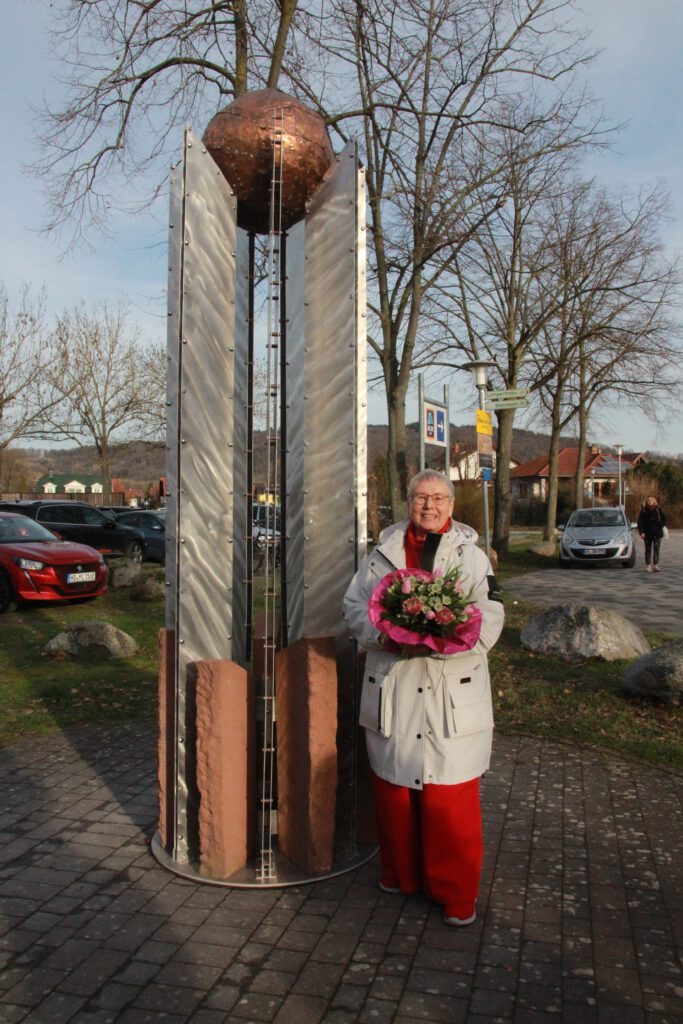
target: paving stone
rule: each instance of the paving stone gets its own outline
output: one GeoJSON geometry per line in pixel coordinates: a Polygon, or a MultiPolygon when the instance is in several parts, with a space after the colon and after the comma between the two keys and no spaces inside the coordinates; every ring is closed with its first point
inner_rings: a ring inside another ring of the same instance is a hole
{"type": "Polygon", "coordinates": [[[326,1000],[310,996],[292,994],[288,996],[274,1019],[276,1024],[319,1024],[322,1020],[327,1007],[326,1000]]]}
{"type": "Polygon", "coordinates": [[[496,737],[492,767],[482,784],[486,846],[477,924],[464,930],[443,928],[438,909],[420,895],[405,899],[378,892],[376,860],[342,877],[286,890],[249,891],[207,886],[172,875],[151,859],[147,844],[157,815],[153,725],[126,723],[77,731],[77,742],[64,736],[0,750],[4,814],[0,848],[0,896],[5,916],[0,921],[0,1021],[59,1024],[222,1024],[241,1020],[343,1024],[414,1024],[418,1021],[483,1024],[668,1024],[683,1020],[683,866],[683,781],[670,774],[532,738],[496,737]]]}

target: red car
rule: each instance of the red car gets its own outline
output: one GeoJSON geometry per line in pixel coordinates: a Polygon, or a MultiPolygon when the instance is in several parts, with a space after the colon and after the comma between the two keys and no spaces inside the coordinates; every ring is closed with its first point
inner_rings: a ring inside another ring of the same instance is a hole
{"type": "Polygon", "coordinates": [[[85,545],[64,541],[34,520],[19,514],[0,511],[0,613],[6,612],[12,602],[45,601],[68,601],[72,599],[89,600],[105,593],[107,569],[103,556],[97,550],[85,545]]]}

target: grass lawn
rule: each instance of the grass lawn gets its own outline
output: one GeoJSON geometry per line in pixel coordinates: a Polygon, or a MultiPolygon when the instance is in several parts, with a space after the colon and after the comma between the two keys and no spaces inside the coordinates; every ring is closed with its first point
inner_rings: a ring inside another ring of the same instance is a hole
{"type": "MultiPolygon", "coordinates": [[[[164,622],[163,602],[133,602],[125,590],[116,590],[91,604],[14,610],[0,617],[0,747],[22,737],[43,735],[85,723],[156,717],[158,632],[164,622]],[[93,662],[55,661],[40,654],[46,642],[73,621],[102,619],[130,634],[141,647],[135,658],[93,662]]],[[[507,620],[503,635],[490,657],[497,727],[500,732],[538,735],[575,744],[586,744],[683,772],[683,709],[625,700],[619,693],[619,680],[627,662],[569,664],[557,658],[532,654],[521,647],[519,636],[521,625],[536,609],[506,595],[507,620]]],[[[524,551],[528,538],[499,566],[499,578],[549,566],[547,560],[524,551]]],[[[653,648],[672,639],[660,634],[647,634],[653,648]]],[[[262,589],[257,580],[257,597],[262,589]]]]}
{"type": "Polygon", "coordinates": [[[126,590],[112,590],[106,595],[86,604],[25,607],[18,611],[13,609],[0,617],[0,746],[22,737],[43,735],[85,723],[151,717],[156,714],[158,649],[158,631],[164,620],[163,601],[145,602],[131,601],[126,590]],[[128,633],[139,644],[139,653],[133,658],[90,661],[55,660],[41,655],[45,644],[72,623],[82,621],[104,620],[128,633]]]}
{"type": "MultiPolygon", "coordinates": [[[[506,623],[503,633],[490,658],[496,726],[499,732],[539,736],[606,749],[625,757],[636,758],[661,767],[683,771],[683,708],[672,708],[654,703],[628,700],[619,693],[619,681],[629,661],[568,663],[559,658],[536,654],[522,648],[519,634],[523,622],[539,609],[506,595],[506,623]]],[[[662,634],[645,633],[653,649],[675,639],[662,634]]]]}

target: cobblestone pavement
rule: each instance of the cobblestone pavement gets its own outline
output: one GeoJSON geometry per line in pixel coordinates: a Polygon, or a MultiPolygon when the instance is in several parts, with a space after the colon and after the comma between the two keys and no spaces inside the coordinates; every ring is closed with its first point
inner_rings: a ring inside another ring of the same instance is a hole
{"type": "Polygon", "coordinates": [[[476,1024],[668,1024],[683,1020],[683,780],[679,776],[537,739],[496,737],[493,768],[482,781],[487,856],[476,924],[461,930],[447,929],[426,899],[380,893],[375,861],[333,880],[282,890],[230,890],[181,879],[158,865],[148,849],[156,818],[155,728],[139,723],[79,730],[47,740],[18,743],[0,752],[3,811],[0,869],[1,926],[0,1022],[54,1024],[274,1022],[278,1024],[415,1024],[419,1021],[476,1024]]]}
{"type": "Polygon", "coordinates": [[[661,547],[661,572],[649,574],[645,571],[642,540],[637,539],[637,561],[634,568],[625,570],[620,566],[588,565],[569,570],[557,567],[505,580],[504,589],[514,595],[543,606],[573,603],[601,605],[618,612],[644,629],[683,634],[683,531],[671,531],[669,538],[663,541],[661,547]]]}

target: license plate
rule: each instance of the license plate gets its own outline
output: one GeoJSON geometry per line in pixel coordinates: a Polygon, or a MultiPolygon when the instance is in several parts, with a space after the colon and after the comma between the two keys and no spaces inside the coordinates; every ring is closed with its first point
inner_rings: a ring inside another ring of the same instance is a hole
{"type": "Polygon", "coordinates": [[[67,574],[67,583],[71,583],[90,582],[96,580],[96,572],[94,571],[89,572],[71,573],[67,574]]]}
{"type": "Polygon", "coordinates": [[[591,548],[589,549],[583,549],[584,556],[601,556],[607,553],[607,548],[591,548]]]}

